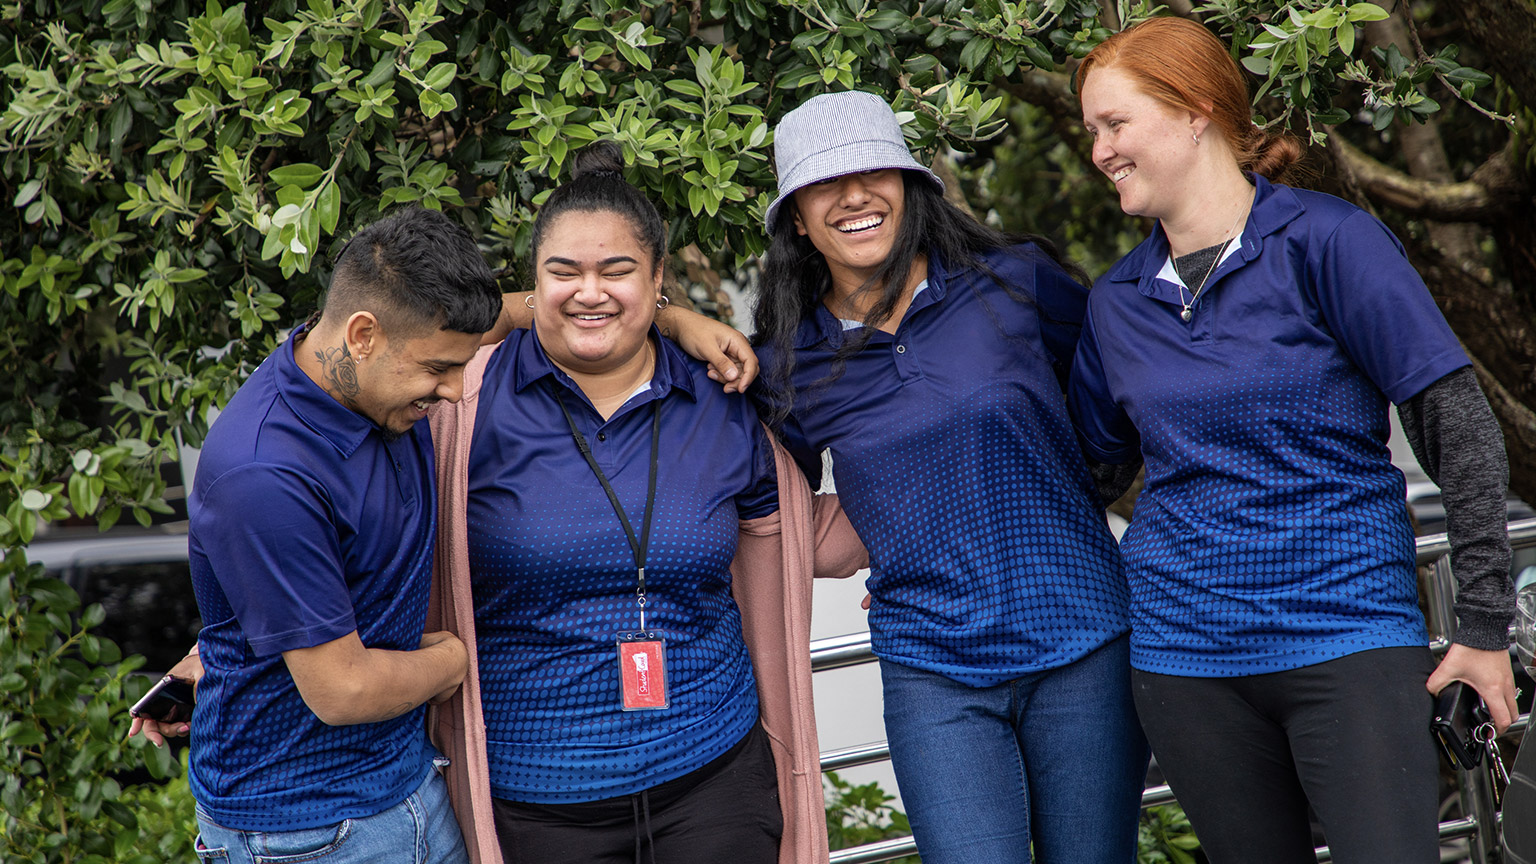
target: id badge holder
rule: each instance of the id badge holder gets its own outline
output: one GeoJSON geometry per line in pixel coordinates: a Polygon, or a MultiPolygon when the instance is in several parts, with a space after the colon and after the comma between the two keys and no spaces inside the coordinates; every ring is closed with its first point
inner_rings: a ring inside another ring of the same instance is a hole
{"type": "Polygon", "coordinates": [[[668,685],[665,661],[665,641],[658,633],[645,631],[618,634],[617,645],[621,675],[622,707],[624,711],[669,709],[668,685]]]}

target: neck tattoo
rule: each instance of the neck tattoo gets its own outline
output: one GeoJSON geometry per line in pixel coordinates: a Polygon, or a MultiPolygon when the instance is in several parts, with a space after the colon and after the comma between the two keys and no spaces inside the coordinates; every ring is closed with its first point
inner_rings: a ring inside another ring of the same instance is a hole
{"type": "Polygon", "coordinates": [[[360,392],[355,361],[350,355],[348,348],[344,344],[339,347],[327,348],[315,351],[314,355],[320,364],[325,383],[323,388],[345,405],[351,408],[360,392]]]}

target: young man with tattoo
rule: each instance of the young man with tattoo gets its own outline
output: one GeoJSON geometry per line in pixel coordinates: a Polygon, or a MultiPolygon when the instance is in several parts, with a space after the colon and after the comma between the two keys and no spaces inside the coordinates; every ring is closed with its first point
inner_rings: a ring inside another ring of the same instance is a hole
{"type": "Polygon", "coordinates": [[[424,633],[436,526],[436,494],[431,439],[423,419],[431,402],[460,398],[463,368],[500,312],[501,298],[493,277],[468,233],[439,212],[410,208],[365,227],[341,252],[320,318],[300,328],[252,374],[209,431],[190,501],[190,554],[194,587],[205,626],[198,641],[203,671],[193,718],[190,781],[197,802],[200,858],[237,863],[327,855],[327,862],[395,861],[460,862],[468,859],[425,733],[424,703],[444,700],[458,688],[468,667],[464,645],[448,632],[424,633]]]}

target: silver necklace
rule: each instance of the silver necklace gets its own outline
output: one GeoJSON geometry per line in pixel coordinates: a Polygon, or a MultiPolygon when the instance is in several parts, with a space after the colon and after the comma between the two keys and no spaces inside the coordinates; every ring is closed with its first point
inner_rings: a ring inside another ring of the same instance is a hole
{"type": "Polygon", "coordinates": [[[1180,315],[1181,320],[1187,323],[1192,320],[1193,313],[1192,308],[1193,304],[1203,290],[1207,282],[1214,271],[1219,265],[1240,224],[1244,221],[1247,214],[1248,208],[1244,207],[1240,212],[1237,219],[1229,229],[1224,240],[1213,261],[1202,278],[1199,284],[1191,293],[1188,301],[1184,301],[1185,287],[1181,278],[1179,285],[1179,296],[1182,307],[1180,315]]]}

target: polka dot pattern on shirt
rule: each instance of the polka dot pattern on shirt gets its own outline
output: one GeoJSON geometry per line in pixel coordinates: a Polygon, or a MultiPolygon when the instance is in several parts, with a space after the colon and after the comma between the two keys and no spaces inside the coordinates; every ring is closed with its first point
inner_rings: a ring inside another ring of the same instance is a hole
{"type": "Polygon", "coordinates": [[[1128,595],[1122,565],[1066,414],[1060,374],[1073,351],[1085,291],[1039,253],[1026,247],[1017,254],[997,253],[987,263],[1022,296],[1011,296],[980,271],[949,272],[930,257],[930,286],[917,295],[895,334],[879,333],[829,382],[843,328],[824,309],[804,325],[795,360],[796,403],[785,429],[786,444],[809,474],[823,448],[830,448],[840,502],[871,554],[871,633],[874,650],[881,658],[942,674],[964,683],[983,687],[1072,662],[1126,631],[1128,595]]]}
{"type": "Polygon", "coordinates": [[[1390,462],[1387,446],[1389,400],[1403,401],[1468,361],[1397,241],[1379,221],[1335,197],[1278,186],[1254,176],[1255,205],[1234,252],[1218,266],[1187,323],[1180,319],[1179,289],[1160,228],[1098,281],[1093,292],[1071,384],[1072,414],[1091,453],[1111,459],[1140,447],[1148,477],[1123,545],[1132,583],[1132,662],[1137,668],[1165,674],[1207,676],[1248,675],[1298,668],[1371,648],[1422,645],[1428,640],[1416,600],[1413,539],[1404,502],[1404,478],[1390,462]]]}
{"type": "Polygon", "coordinates": [[[768,441],[752,407],[742,397],[725,395],[668,342],[652,392],[637,395],[605,422],[548,365],[547,357],[525,336],[505,344],[489,364],[479,402],[471,460],[468,529],[481,684],[494,795],[530,803],[565,803],[598,800],[643,790],[701,767],[739,741],[758,719],[757,694],[728,570],[735,553],[740,519],[766,515],[777,508],[777,485],[768,441]],[[561,394],[623,506],[638,538],[643,531],[654,400],[663,401],[655,510],[646,566],[646,628],[665,638],[670,708],[658,711],[622,711],[616,638],[640,627],[635,557],[621,524],[593,471],[580,456],[554,395],[561,394]],[[520,375],[540,379],[519,390],[520,375]]]}

